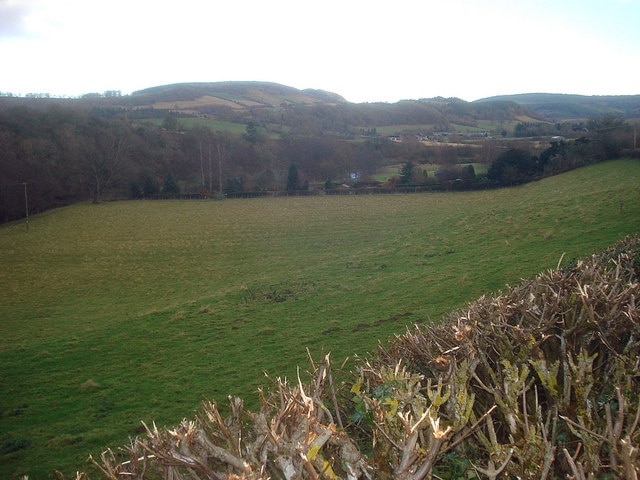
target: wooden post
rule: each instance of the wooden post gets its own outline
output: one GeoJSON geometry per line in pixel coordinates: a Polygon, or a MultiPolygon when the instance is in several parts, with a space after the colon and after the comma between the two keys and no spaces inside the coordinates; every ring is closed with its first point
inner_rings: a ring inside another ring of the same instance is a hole
{"type": "Polygon", "coordinates": [[[27,183],[23,181],[24,190],[25,204],[26,224],[27,229],[29,229],[29,215],[28,198],[27,183]]]}

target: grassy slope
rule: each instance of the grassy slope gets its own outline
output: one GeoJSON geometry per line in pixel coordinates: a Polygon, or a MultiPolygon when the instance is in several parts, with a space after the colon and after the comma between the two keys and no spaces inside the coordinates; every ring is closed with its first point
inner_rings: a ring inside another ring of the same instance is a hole
{"type": "Polygon", "coordinates": [[[262,372],[292,377],[296,366],[306,364],[306,346],[316,355],[331,350],[335,359],[373,350],[378,340],[403,331],[406,324],[436,318],[476,297],[556,265],[564,253],[568,259],[602,249],[627,234],[640,231],[640,162],[627,160],[601,164],[517,188],[494,191],[447,194],[289,198],[223,201],[124,202],[98,205],[78,205],[33,217],[28,232],[23,223],[0,227],[0,442],[5,448],[29,440],[29,447],[0,456],[0,477],[11,477],[23,472],[42,479],[54,467],[69,473],[81,467],[88,453],[124,443],[143,420],[169,426],[190,415],[203,398],[223,401],[228,394],[239,394],[250,401],[257,386],[266,384],[262,372]]]}
{"type": "MultiPolygon", "coordinates": [[[[178,124],[182,127],[189,129],[200,127],[208,128],[215,132],[222,131],[226,131],[235,134],[242,134],[246,132],[247,125],[242,123],[237,123],[208,118],[196,117],[185,117],[178,119],[178,124]]],[[[165,119],[148,119],[146,121],[157,126],[161,126],[165,119]]]]}

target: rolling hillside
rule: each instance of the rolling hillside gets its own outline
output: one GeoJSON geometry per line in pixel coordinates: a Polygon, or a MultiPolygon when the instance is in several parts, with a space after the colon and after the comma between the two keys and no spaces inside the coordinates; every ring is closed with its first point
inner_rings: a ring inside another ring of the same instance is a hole
{"type": "Polygon", "coordinates": [[[582,120],[610,113],[620,115],[628,119],[640,119],[640,95],[604,96],[591,96],[568,94],[530,93],[496,96],[469,102],[456,98],[446,98],[440,97],[403,100],[395,103],[350,103],[339,94],[319,89],[300,89],[271,82],[251,81],[227,81],[219,82],[181,83],[149,87],[124,96],[89,94],[77,99],[0,97],[0,109],[25,103],[30,106],[45,106],[52,103],[73,104],[90,108],[101,108],[170,110],[190,114],[201,114],[226,117],[258,110],[275,110],[289,114],[293,108],[298,117],[303,110],[317,116],[319,111],[324,115],[340,117],[343,123],[348,126],[408,124],[422,123],[425,116],[442,124],[472,124],[483,120],[516,121],[549,121],[556,122],[582,120]]]}
{"type": "MultiPolygon", "coordinates": [[[[152,87],[123,97],[112,91],[73,99],[0,97],[0,221],[9,221],[27,215],[24,189],[27,184],[30,210],[35,212],[85,199],[150,197],[161,193],[204,195],[214,192],[230,194],[287,190],[287,170],[294,166],[298,177],[291,189],[295,190],[353,183],[395,181],[402,164],[425,165],[407,182],[436,184],[445,189],[446,176],[462,178],[455,168],[470,164],[481,173],[502,153],[513,147],[526,149],[536,156],[547,148],[552,135],[574,140],[584,136],[589,115],[611,113],[627,117],[628,122],[616,130],[618,150],[607,148],[606,159],[635,154],[636,143],[632,117],[638,113],[638,97],[602,97],[556,96],[542,94],[502,97],[475,102],[440,97],[385,103],[349,103],[336,93],[310,89],[302,90],[269,82],[223,82],[215,83],[184,83],[152,87]],[[552,115],[575,119],[567,123],[552,115]]],[[[602,153],[593,149],[580,155],[603,159],[602,153]]]]}
{"type": "Polygon", "coordinates": [[[134,92],[129,99],[131,103],[138,106],[147,105],[162,109],[185,110],[190,110],[196,107],[221,106],[239,110],[257,107],[280,107],[288,105],[342,104],[347,103],[345,99],[336,94],[313,89],[301,90],[283,85],[267,82],[236,82],[194,83],[175,84],[153,87],[134,92]]]}
{"type": "Polygon", "coordinates": [[[640,95],[614,96],[592,96],[561,94],[537,93],[522,94],[491,97],[479,100],[473,103],[491,103],[497,101],[514,102],[534,112],[540,116],[550,120],[557,121],[592,118],[605,114],[616,114],[628,119],[640,119],[640,95]]]}
{"type": "Polygon", "coordinates": [[[202,399],[224,400],[229,393],[255,399],[256,388],[266,383],[263,372],[295,378],[295,365],[307,365],[307,346],[317,358],[331,350],[336,361],[377,348],[377,342],[405,331],[407,325],[435,320],[466,302],[541,271],[601,249],[640,228],[640,165],[635,159],[602,163],[518,187],[492,191],[407,195],[296,197],[222,201],[134,201],[76,205],[32,217],[29,228],[17,223],[0,227],[0,337],[0,403],[1,423],[0,478],[45,478],[55,467],[69,476],[84,465],[87,454],[99,455],[105,447],[120,445],[139,432],[140,421],[170,426],[191,415],[202,399]]]}
{"type": "Polygon", "coordinates": [[[640,119],[640,95],[612,96],[591,96],[567,94],[529,93],[489,97],[472,102],[467,102],[461,99],[440,97],[403,100],[395,103],[368,103],[358,104],[347,102],[340,94],[314,89],[300,89],[269,82],[243,81],[203,83],[184,83],[152,87],[135,92],[125,99],[125,103],[138,107],[146,106],[161,109],[189,112],[215,112],[219,114],[228,109],[236,112],[258,108],[290,109],[294,107],[315,107],[314,112],[321,106],[325,112],[327,107],[337,112],[350,124],[364,123],[382,125],[413,122],[416,110],[429,111],[433,118],[436,111],[439,116],[438,121],[445,124],[450,123],[473,124],[479,120],[560,121],[582,120],[612,113],[631,119],[640,119]],[[382,109],[387,117],[384,121],[378,120],[382,109]]]}
{"type": "Polygon", "coordinates": [[[395,103],[350,103],[338,94],[314,89],[299,90],[288,86],[266,82],[219,82],[215,83],[186,83],[158,86],[135,92],[129,96],[112,99],[104,99],[104,103],[109,103],[120,108],[135,109],[138,116],[146,114],[158,118],[162,112],[170,111],[179,115],[245,124],[251,122],[261,125],[277,125],[295,128],[301,127],[316,132],[333,132],[343,135],[347,132],[356,132],[363,128],[402,126],[404,132],[455,130],[460,127],[485,129],[521,121],[534,122],[545,121],[544,117],[532,110],[511,100],[499,99],[473,103],[456,98],[445,98],[441,97],[403,100],[395,103]]]}
{"type": "Polygon", "coordinates": [[[459,131],[511,131],[517,123],[555,123],[584,121],[611,113],[632,121],[640,119],[640,95],[620,96],[589,96],[565,94],[531,93],[491,97],[471,102],[455,98],[439,97],[403,100],[395,103],[350,103],[337,93],[311,89],[300,90],[289,86],[266,82],[218,82],[214,83],[185,83],[151,87],[118,99],[107,100],[121,107],[152,112],[157,116],[159,112],[168,111],[181,115],[245,124],[251,121],[261,125],[277,124],[293,128],[302,125],[317,132],[351,132],[373,127],[400,132],[459,131]]]}

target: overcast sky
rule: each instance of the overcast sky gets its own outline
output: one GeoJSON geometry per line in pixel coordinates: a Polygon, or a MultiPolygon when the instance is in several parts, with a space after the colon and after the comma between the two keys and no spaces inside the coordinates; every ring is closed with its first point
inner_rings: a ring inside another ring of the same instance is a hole
{"type": "Polygon", "coordinates": [[[492,95],[539,92],[597,95],[640,94],[640,0],[365,0],[208,0],[108,0],[0,0],[0,91],[18,94],[37,93],[76,96],[86,93],[119,90],[124,94],[148,87],[180,82],[206,82],[236,80],[270,81],[302,89],[313,88],[336,92],[352,102],[394,101],[438,96],[457,97],[470,101],[492,95]]]}

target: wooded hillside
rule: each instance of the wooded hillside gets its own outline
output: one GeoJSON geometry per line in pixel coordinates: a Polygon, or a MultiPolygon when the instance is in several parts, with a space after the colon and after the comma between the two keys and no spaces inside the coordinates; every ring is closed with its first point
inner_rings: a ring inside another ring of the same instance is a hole
{"type": "MultiPolygon", "coordinates": [[[[635,138],[628,123],[633,121],[639,97],[606,97],[595,100],[571,96],[571,105],[583,105],[586,113],[609,112],[605,130],[589,128],[589,118],[545,119],[549,96],[523,96],[524,104],[517,103],[518,97],[471,102],[451,98],[408,100],[393,103],[352,104],[333,93],[316,90],[300,90],[277,84],[254,82],[195,83],[153,87],[124,97],[115,92],[87,95],[78,99],[59,99],[36,95],[26,98],[0,97],[0,221],[4,222],[71,202],[112,198],[199,197],[277,192],[297,193],[367,186],[390,191],[400,185],[423,189],[484,188],[493,184],[481,175],[505,152],[516,149],[526,152],[525,156],[536,159],[555,142],[581,139],[581,145],[552,152],[556,157],[564,155],[561,165],[546,172],[575,168],[586,158],[599,159],[634,148],[635,138]],[[600,141],[605,131],[607,151],[587,144],[593,140],[600,141]],[[576,154],[567,161],[567,150],[576,154]]],[[[545,173],[539,165],[516,181],[545,173]]],[[[497,178],[497,184],[513,184],[513,178],[497,178]]]]}

